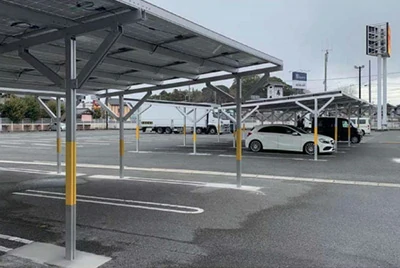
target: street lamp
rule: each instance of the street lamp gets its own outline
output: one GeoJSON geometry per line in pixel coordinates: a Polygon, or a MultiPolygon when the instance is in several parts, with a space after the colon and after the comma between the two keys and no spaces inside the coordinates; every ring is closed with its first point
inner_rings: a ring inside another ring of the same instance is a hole
{"type": "Polygon", "coordinates": [[[361,100],[361,71],[365,66],[363,65],[359,66],[355,65],[354,68],[357,69],[358,69],[359,73],[359,97],[361,100]]]}
{"type": "MultiPolygon", "coordinates": [[[[354,68],[357,69],[358,69],[359,73],[359,99],[361,99],[361,73],[362,69],[366,66],[363,65],[359,66],[355,65],[354,68]]],[[[358,114],[358,118],[361,117],[361,108],[359,108],[358,114]]],[[[358,119],[357,121],[359,121],[358,119]]],[[[359,126],[359,123],[358,124],[359,126]]]]}

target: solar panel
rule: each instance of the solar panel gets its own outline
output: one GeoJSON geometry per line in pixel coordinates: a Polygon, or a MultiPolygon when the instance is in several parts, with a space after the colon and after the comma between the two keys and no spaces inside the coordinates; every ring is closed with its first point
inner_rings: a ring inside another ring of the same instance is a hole
{"type": "MultiPolygon", "coordinates": [[[[200,75],[208,74],[218,71],[233,72],[245,67],[269,63],[280,66],[282,62],[278,59],[248,47],[184,19],[158,7],[143,1],[111,0],[94,0],[90,1],[76,0],[0,0],[0,60],[6,60],[7,64],[0,64],[0,71],[12,74],[16,71],[32,69],[30,65],[19,58],[17,51],[8,48],[20,40],[26,43],[31,38],[53,34],[73,26],[82,26],[112,17],[120,16],[138,8],[145,11],[148,17],[144,20],[123,23],[123,34],[111,48],[105,58],[92,75],[90,87],[94,91],[112,86],[146,84],[155,84],[175,78],[195,79],[200,75]]],[[[65,56],[64,39],[60,39],[29,47],[29,52],[39,60],[47,64],[61,75],[65,64],[65,56]]],[[[77,36],[77,62],[78,71],[89,61],[105,38],[110,32],[111,26],[81,34],[77,36]]],[[[25,86],[31,77],[26,75],[23,79],[15,80],[15,87],[25,86]]],[[[31,75],[38,78],[37,81],[46,81],[46,85],[55,86],[35,70],[31,75]]],[[[3,80],[8,85],[10,78],[6,81],[0,76],[0,87],[3,80]]]]}

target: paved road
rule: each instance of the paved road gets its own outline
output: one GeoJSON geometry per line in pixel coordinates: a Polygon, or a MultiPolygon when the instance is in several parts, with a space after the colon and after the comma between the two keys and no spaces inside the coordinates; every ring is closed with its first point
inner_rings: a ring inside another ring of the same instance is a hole
{"type": "MultiPolygon", "coordinates": [[[[215,136],[200,136],[199,141],[199,152],[210,154],[203,156],[189,156],[190,149],[180,147],[182,135],[143,135],[141,147],[146,153],[128,153],[125,180],[117,179],[118,142],[117,131],[104,132],[79,132],[78,162],[86,164],[79,167],[78,192],[78,249],[112,257],[103,267],[320,267],[400,267],[398,254],[400,243],[398,238],[400,207],[400,188],[398,172],[400,168],[400,132],[375,133],[360,144],[347,148],[346,144],[340,144],[340,153],[321,157],[325,161],[313,162],[305,155],[270,152],[259,154],[244,153],[244,172],[261,174],[265,177],[245,176],[245,190],[231,189],[236,177],[219,172],[234,172],[235,158],[228,156],[234,154],[229,136],[222,137],[219,145],[215,136]],[[196,173],[172,169],[189,169],[203,171],[196,173]],[[152,166],[171,169],[155,171],[152,166]],[[310,183],[307,178],[320,179],[310,183]]],[[[54,174],[54,133],[5,134],[0,136],[0,235],[0,246],[11,249],[23,245],[22,241],[37,241],[63,245],[64,237],[63,177],[54,174]],[[18,237],[26,240],[11,241],[9,237],[18,237]]],[[[128,151],[135,151],[135,141],[131,138],[133,133],[128,132],[128,151]]]]}

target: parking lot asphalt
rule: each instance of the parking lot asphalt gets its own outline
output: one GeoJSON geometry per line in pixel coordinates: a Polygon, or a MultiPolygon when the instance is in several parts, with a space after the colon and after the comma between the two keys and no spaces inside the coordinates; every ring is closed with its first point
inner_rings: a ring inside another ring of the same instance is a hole
{"type": "MultiPolygon", "coordinates": [[[[231,135],[223,135],[219,143],[216,136],[198,135],[198,155],[191,155],[191,136],[187,137],[188,147],[182,147],[182,135],[168,135],[144,134],[140,142],[140,153],[135,152],[134,131],[127,131],[125,179],[118,179],[118,131],[88,131],[78,133],[78,223],[77,246],[79,250],[108,256],[113,259],[101,267],[342,267],[400,267],[398,254],[400,243],[397,238],[400,204],[400,131],[374,133],[355,145],[339,144],[338,154],[320,156],[320,161],[314,162],[308,155],[277,152],[264,152],[257,154],[245,151],[243,159],[243,190],[235,189],[235,161],[231,135]]],[[[64,176],[55,174],[55,132],[38,133],[0,134],[0,255],[29,241],[33,241],[64,245],[65,210],[62,199],[64,176]]]]}

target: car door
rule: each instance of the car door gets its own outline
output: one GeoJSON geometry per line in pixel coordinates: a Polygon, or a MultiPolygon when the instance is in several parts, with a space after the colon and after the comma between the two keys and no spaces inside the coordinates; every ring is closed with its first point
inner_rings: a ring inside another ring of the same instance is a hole
{"type": "Polygon", "coordinates": [[[277,150],[278,148],[278,135],[276,132],[276,127],[274,126],[267,126],[260,129],[257,134],[258,137],[262,143],[263,147],[263,149],[268,150],[277,150]]]}
{"type": "Polygon", "coordinates": [[[292,151],[299,151],[302,146],[302,138],[299,134],[299,136],[295,136],[294,137],[293,132],[297,133],[296,131],[288,127],[284,126],[279,126],[278,128],[277,126],[278,138],[278,148],[279,150],[292,151]]]}
{"type": "Polygon", "coordinates": [[[339,122],[339,140],[343,141],[347,141],[348,139],[348,127],[349,125],[348,120],[344,119],[341,119],[339,122]]]}

